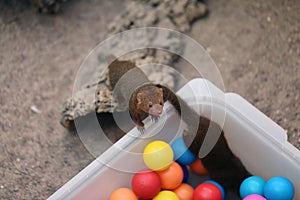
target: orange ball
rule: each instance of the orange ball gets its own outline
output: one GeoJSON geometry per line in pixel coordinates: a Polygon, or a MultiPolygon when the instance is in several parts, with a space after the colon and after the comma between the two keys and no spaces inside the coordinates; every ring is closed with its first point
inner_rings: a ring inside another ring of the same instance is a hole
{"type": "Polygon", "coordinates": [[[137,196],[135,195],[133,191],[127,188],[120,188],[116,190],[111,194],[111,195],[109,199],[110,200],[138,200],[137,196]]]}
{"type": "Polygon", "coordinates": [[[198,157],[194,162],[189,165],[190,169],[197,174],[204,175],[208,173],[208,172],[204,166],[203,166],[202,162],[198,157]]]}
{"type": "Polygon", "coordinates": [[[161,185],[162,189],[172,190],[176,188],[182,183],[183,177],[184,176],[183,171],[180,165],[176,162],[172,162],[170,166],[166,169],[162,171],[158,171],[157,173],[158,173],[161,179],[161,185]]]}
{"type": "Polygon", "coordinates": [[[194,190],[193,187],[188,184],[184,183],[182,184],[174,190],[173,191],[180,199],[181,200],[192,200],[193,198],[193,194],[194,190]]]}

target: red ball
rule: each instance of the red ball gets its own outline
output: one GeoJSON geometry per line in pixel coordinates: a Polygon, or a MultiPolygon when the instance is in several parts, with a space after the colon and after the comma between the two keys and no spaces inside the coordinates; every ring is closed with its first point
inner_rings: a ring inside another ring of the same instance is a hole
{"type": "Polygon", "coordinates": [[[203,183],[199,185],[195,188],[193,195],[193,200],[222,200],[222,193],[219,188],[215,185],[210,183],[203,183]]]}
{"type": "Polygon", "coordinates": [[[141,170],[135,174],[132,180],[132,189],[136,195],[143,199],[151,199],[159,193],[161,189],[161,181],[160,177],[156,172],[149,170],[141,170]]]}

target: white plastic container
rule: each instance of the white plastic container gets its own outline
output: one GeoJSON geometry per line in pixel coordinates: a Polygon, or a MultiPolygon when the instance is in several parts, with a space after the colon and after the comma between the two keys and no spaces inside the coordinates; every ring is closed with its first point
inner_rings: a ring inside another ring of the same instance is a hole
{"type": "MultiPolygon", "coordinates": [[[[224,93],[207,80],[201,79],[193,79],[177,93],[184,99],[189,99],[196,94],[193,101],[187,101],[198,113],[200,104],[202,114],[207,117],[212,116],[215,122],[223,124],[224,121],[223,129],[230,148],[236,156],[240,158],[242,162],[249,172],[262,177],[268,179],[274,176],[284,176],[288,178],[293,182],[296,192],[294,199],[300,199],[300,151],[288,142],[286,133],[283,129],[237,94],[229,93],[224,93]]],[[[174,135],[178,136],[182,133],[184,125],[178,126],[180,119],[171,106],[166,105],[164,114],[157,123],[151,123],[146,118],[147,126],[145,134],[141,137],[139,132],[134,128],[125,136],[112,146],[50,197],[49,200],[64,199],[78,199],[101,200],[108,199],[112,191],[120,187],[131,187],[131,179],[134,172],[146,168],[142,159],[142,153],[145,146],[151,141],[159,139],[170,143],[175,139],[174,135]]]]}

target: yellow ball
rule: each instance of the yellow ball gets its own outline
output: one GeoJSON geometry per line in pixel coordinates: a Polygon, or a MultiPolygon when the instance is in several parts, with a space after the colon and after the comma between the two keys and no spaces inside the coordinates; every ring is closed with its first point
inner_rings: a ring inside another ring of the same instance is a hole
{"type": "Polygon", "coordinates": [[[150,143],[145,147],[143,155],[144,162],[148,168],[149,168],[155,171],[161,171],[166,169],[170,166],[173,161],[174,155],[173,151],[170,145],[167,143],[163,141],[158,140],[150,143]]]}
{"type": "Polygon", "coordinates": [[[153,199],[154,200],[180,200],[179,198],[174,192],[165,190],[166,191],[162,191],[157,194],[153,199]]]}

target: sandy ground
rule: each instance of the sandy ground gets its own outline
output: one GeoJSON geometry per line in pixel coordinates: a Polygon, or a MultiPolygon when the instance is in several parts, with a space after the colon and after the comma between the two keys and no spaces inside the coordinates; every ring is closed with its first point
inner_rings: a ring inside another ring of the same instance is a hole
{"type": "MultiPolygon", "coordinates": [[[[56,15],[38,14],[34,8],[25,5],[9,6],[0,1],[0,106],[1,110],[0,121],[0,199],[45,199],[91,162],[93,158],[85,149],[76,134],[68,131],[59,124],[61,110],[63,101],[71,95],[75,76],[80,64],[92,48],[107,36],[106,27],[108,23],[116,15],[124,9],[124,3],[114,5],[108,1],[86,0],[73,0],[63,5],[62,11],[56,15]],[[41,112],[37,113],[30,111],[34,104],[41,112]]],[[[211,13],[205,18],[195,22],[189,34],[206,48],[219,68],[224,80],[226,91],[240,94],[281,126],[288,131],[289,141],[300,149],[300,16],[298,12],[300,8],[300,2],[296,0],[290,1],[283,1],[277,0],[260,2],[231,0],[223,1],[209,0],[208,5],[211,13]]]]}

